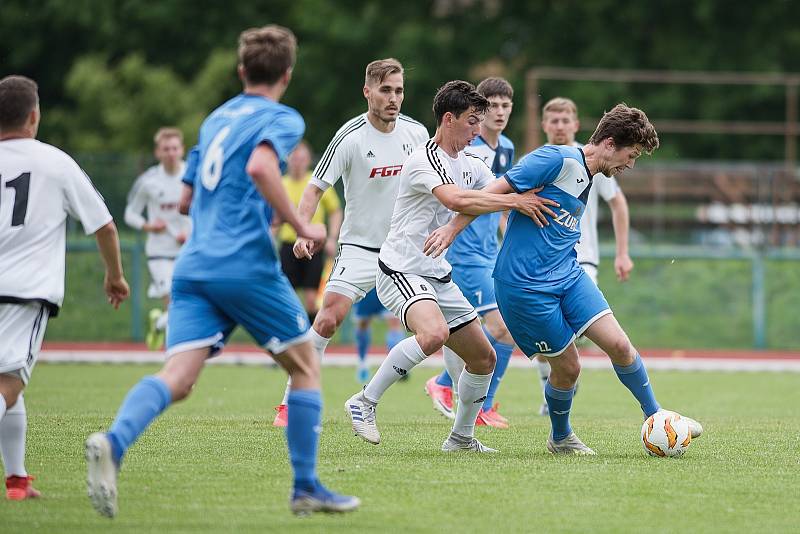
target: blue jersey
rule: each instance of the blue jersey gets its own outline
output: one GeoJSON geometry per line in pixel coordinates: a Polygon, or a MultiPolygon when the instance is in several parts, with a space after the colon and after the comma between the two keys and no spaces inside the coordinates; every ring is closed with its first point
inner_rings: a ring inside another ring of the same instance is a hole
{"type": "MultiPolygon", "coordinates": [[[[501,216],[500,212],[486,213],[478,217],[465,229],[459,235],[449,248],[445,257],[452,266],[464,265],[493,265],[498,254],[498,232],[501,216]]],[[[513,163],[514,153],[514,144],[505,136],[501,134],[497,147],[493,149],[479,135],[464,152],[480,157],[492,170],[496,177],[500,177],[510,169],[513,163]]]]}
{"type": "Polygon", "coordinates": [[[528,154],[516,165],[506,173],[505,178],[514,190],[521,193],[537,187],[544,187],[539,196],[554,200],[560,204],[560,208],[552,208],[557,215],[547,227],[539,228],[530,218],[515,211],[511,213],[501,250],[498,255],[493,277],[509,284],[528,288],[532,285],[555,285],[565,281],[572,280],[582,272],[576,260],[575,245],[580,237],[580,220],[585,208],[592,181],[592,174],[587,168],[583,152],[579,147],[546,145],[528,154]]]}
{"type": "Polygon", "coordinates": [[[275,151],[283,172],[286,158],[303,136],[305,127],[302,117],[294,109],[257,95],[240,94],[213,111],[201,126],[198,144],[189,155],[183,181],[194,188],[191,210],[192,232],[176,263],[174,278],[196,280],[232,280],[274,278],[282,271],[270,235],[272,211],[245,170],[251,154],[259,144],[265,143],[275,151]]]}

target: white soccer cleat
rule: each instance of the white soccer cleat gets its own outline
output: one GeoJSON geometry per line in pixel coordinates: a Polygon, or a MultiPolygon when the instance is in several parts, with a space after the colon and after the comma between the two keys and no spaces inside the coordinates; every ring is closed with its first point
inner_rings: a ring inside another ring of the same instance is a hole
{"type": "Polygon", "coordinates": [[[495,453],[500,452],[497,450],[484,445],[474,437],[466,437],[452,432],[442,445],[441,449],[443,452],[470,451],[482,453],[495,453]]]}
{"type": "Polygon", "coordinates": [[[693,419],[670,410],[665,410],[677,415],[686,422],[689,428],[690,434],[692,439],[695,439],[701,436],[703,432],[703,428],[701,424],[697,421],[693,419]]]}
{"type": "Polygon", "coordinates": [[[116,482],[118,469],[112,457],[111,445],[105,433],[93,433],[87,440],[85,446],[85,454],[88,469],[87,484],[88,494],[93,506],[98,513],[112,519],[117,513],[117,491],[116,482]]]}
{"type": "Polygon", "coordinates": [[[347,400],[344,406],[346,412],[351,420],[352,428],[355,434],[361,437],[366,441],[376,445],[380,443],[380,435],[376,423],[376,405],[366,401],[361,391],[347,400]]]}
{"type": "Polygon", "coordinates": [[[556,442],[552,438],[552,433],[547,440],[547,450],[554,454],[592,455],[597,453],[587,446],[578,438],[574,432],[572,432],[565,438],[556,442]]]}

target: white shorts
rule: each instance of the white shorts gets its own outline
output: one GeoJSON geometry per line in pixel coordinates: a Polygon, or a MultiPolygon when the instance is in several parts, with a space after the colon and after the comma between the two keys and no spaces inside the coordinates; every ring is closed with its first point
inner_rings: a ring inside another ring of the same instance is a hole
{"type": "Polygon", "coordinates": [[[591,263],[581,263],[580,266],[597,286],[598,283],[598,267],[591,263]]]}
{"type": "Polygon", "coordinates": [[[379,249],[369,249],[350,244],[341,244],[325,287],[325,292],[332,292],[344,295],[355,302],[360,301],[370,291],[375,287],[378,262],[379,249]]]}
{"type": "Polygon", "coordinates": [[[423,300],[431,300],[437,303],[452,333],[460,327],[477,318],[477,312],[464,296],[456,284],[450,280],[445,282],[413,274],[396,272],[381,264],[376,276],[376,283],[378,296],[383,305],[398,317],[407,330],[406,314],[410,306],[416,302],[423,300]]]}
{"type": "Polygon", "coordinates": [[[150,298],[162,298],[170,294],[173,272],[174,270],[175,260],[171,258],[158,258],[154,259],[148,259],[147,263],[151,278],[151,283],[146,294],[150,298]]]}
{"type": "Polygon", "coordinates": [[[49,311],[43,304],[36,302],[18,304],[4,303],[0,305],[0,360],[0,374],[12,374],[20,377],[24,384],[28,383],[40,351],[49,315],[49,311]]]}

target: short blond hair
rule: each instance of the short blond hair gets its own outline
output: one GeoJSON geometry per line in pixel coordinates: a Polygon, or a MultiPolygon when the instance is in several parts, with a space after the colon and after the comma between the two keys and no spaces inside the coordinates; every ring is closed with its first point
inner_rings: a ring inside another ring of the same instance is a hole
{"type": "Polygon", "coordinates": [[[578,116],[578,110],[574,101],[565,97],[556,97],[549,100],[542,109],[543,118],[547,112],[571,112],[576,119],[578,116]]]}
{"type": "Polygon", "coordinates": [[[170,138],[177,138],[183,145],[183,134],[181,130],[175,127],[160,127],[154,136],[154,146],[157,147],[164,140],[170,138]]]}
{"type": "Polygon", "coordinates": [[[297,41],[292,31],[287,28],[277,25],[268,25],[263,27],[244,30],[239,36],[238,61],[243,68],[246,82],[253,84],[262,84],[273,85],[294,65],[296,57],[297,41]]]}
{"type": "Polygon", "coordinates": [[[378,60],[372,62],[367,65],[365,75],[365,85],[375,84],[379,84],[384,81],[387,76],[397,73],[404,75],[404,70],[402,65],[397,59],[391,58],[384,59],[378,60]]]}

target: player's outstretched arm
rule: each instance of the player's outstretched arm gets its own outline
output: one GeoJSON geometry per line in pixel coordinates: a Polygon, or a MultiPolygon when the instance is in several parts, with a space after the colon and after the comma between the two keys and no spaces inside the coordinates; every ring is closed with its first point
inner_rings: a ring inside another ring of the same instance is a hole
{"type": "Polygon", "coordinates": [[[311,224],[300,219],[283,186],[278,157],[270,145],[260,144],[252,153],[246,167],[246,172],[252,179],[263,198],[272,206],[279,218],[292,226],[295,230],[298,236],[305,237],[320,243],[325,239],[325,225],[311,224]]]}
{"type": "Polygon", "coordinates": [[[113,221],[111,221],[97,230],[94,235],[97,242],[99,251],[105,266],[104,289],[110,304],[117,310],[121,302],[128,298],[129,294],[129,287],[127,282],[124,277],[117,229],[113,221]]]}
{"type": "Polygon", "coordinates": [[[629,255],[629,229],[630,225],[628,204],[625,195],[620,190],[608,203],[612,213],[612,222],[614,230],[616,246],[615,265],[615,272],[619,281],[623,282],[628,280],[630,273],[634,269],[634,264],[629,255]]]}
{"type": "MultiPolygon", "coordinates": [[[[308,183],[304,190],[298,208],[298,215],[301,220],[307,223],[311,220],[317,210],[324,191],[312,183],[308,183]]],[[[304,258],[311,259],[313,255],[319,248],[321,244],[315,245],[314,241],[304,237],[298,235],[293,248],[293,252],[296,258],[300,259],[304,258]]]]}
{"type": "Polygon", "coordinates": [[[181,197],[179,202],[179,206],[178,210],[180,214],[185,215],[189,215],[189,211],[190,209],[194,191],[192,186],[191,186],[183,182],[182,186],[181,197]]]}

